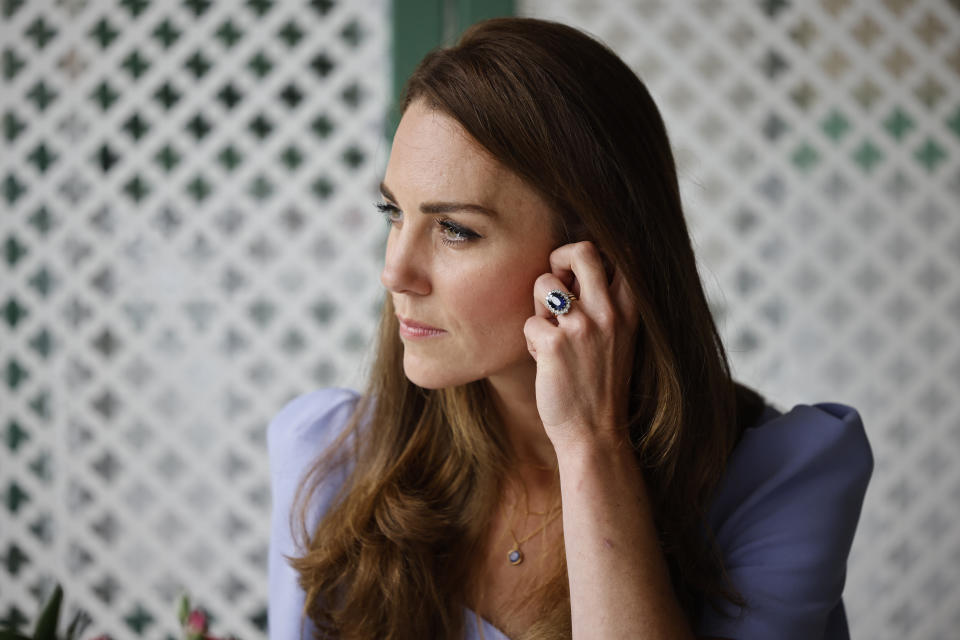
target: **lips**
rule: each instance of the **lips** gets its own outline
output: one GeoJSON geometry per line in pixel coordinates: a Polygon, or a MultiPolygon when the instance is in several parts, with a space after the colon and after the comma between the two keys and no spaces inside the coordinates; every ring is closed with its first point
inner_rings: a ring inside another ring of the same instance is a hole
{"type": "Polygon", "coordinates": [[[442,329],[406,318],[398,314],[397,317],[401,324],[409,328],[431,331],[442,331],[442,329]]]}

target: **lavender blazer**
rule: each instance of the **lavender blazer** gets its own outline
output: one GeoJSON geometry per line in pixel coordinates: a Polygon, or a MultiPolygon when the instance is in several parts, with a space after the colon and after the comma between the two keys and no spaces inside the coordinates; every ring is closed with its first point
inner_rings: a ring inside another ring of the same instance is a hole
{"type": "MultiPolygon", "coordinates": [[[[721,549],[729,575],[748,604],[742,611],[729,605],[722,614],[705,605],[693,627],[696,635],[751,640],[774,638],[782,640],[847,640],[849,635],[842,597],[848,556],[873,466],[873,456],[858,412],[849,406],[832,403],[798,405],[785,414],[768,405],[755,425],[746,429],[735,449],[709,509],[708,522],[721,549]]],[[[269,552],[269,635],[272,640],[296,640],[313,637],[314,626],[300,615],[305,597],[294,572],[282,556],[298,556],[288,523],[295,487],[313,460],[334,440],[353,411],[359,394],[352,389],[326,388],[302,394],[289,401],[269,423],[268,438],[273,506],[269,552]]],[[[509,640],[507,636],[465,606],[465,640],[509,640]]],[[[310,513],[314,524],[326,511],[349,470],[331,477],[312,498],[310,513]]]]}

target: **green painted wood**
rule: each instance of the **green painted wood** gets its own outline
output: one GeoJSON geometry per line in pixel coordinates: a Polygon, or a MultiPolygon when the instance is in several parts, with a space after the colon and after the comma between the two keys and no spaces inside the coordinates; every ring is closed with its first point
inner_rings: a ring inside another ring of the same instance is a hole
{"type": "Polygon", "coordinates": [[[444,31],[445,0],[393,0],[393,42],[391,52],[393,67],[392,94],[393,98],[387,123],[387,135],[390,140],[399,121],[398,102],[404,83],[413,70],[426,53],[442,43],[444,31]]]}
{"type": "Polygon", "coordinates": [[[393,43],[391,52],[393,64],[392,85],[392,101],[387,124],[386,137],[391,140],[399,120],[398,104],[404,83],[419,61],[431,50],[440,45],[451,45],[467,27],[476,22],[487,18],[513,15],[515,8],[514,0],[393,0],[393,43]]]}
{"type": "Polygon", "coordinates": [[[457,36],[472,24],[481,20],[496,17],[512,16],[515,12],[515,0],[455,0],[456,14],[457,36]]]}

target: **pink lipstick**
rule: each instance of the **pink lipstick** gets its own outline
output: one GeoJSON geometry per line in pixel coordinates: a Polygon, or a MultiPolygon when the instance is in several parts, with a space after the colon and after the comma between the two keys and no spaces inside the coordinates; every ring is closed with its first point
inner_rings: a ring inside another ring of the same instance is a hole
{"type": "Polygon", "coordinates": [[[447,334],[444,330],[411,320],[398,315],[398,320],[400,324],[399,332],[402,336],[410,338],[421,338],[432,337],[447,334]]]}

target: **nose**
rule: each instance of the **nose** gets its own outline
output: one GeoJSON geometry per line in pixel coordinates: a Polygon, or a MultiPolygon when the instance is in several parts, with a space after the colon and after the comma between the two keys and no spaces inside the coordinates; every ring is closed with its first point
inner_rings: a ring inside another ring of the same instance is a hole
{"type": "Polygon", "coordinates": [[[380,279],[384,287],[394,293],[408,293],[420,295],[427,295],[430,291],[430,285],[428,275],[427,257],[425,251],[414,242],[415,238],[412,233],[405,237],[402,230],[393,228],[389,233],[386,248],[384,266],[381,272],[380,279]]]}

